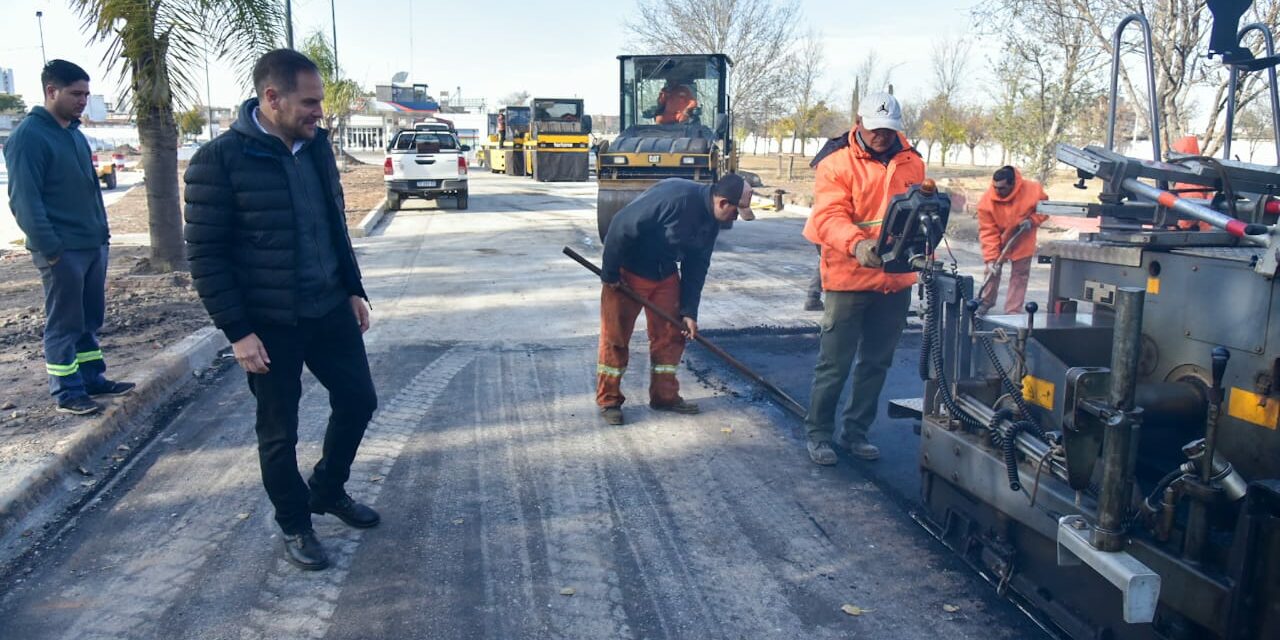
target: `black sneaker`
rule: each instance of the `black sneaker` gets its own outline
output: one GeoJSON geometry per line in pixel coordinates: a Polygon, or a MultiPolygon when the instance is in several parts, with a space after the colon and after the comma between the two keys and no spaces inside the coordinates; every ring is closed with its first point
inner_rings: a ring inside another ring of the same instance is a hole
{"type": "Polygon", "coordinates": [[[101,405],[91,399],[87,396],[78,396],[67,400],[58,402],[56,408],[58,412],[66,413],[76,415],[86,415],[95,413],[101,410],[101,405]]]}
{"type": "Polygon", "coordinates": [[[295,535],[284,535],[284,542],[285,560],[305,571],[316,571],[328,568],[329,564],[327,553],[312,529],[295,535]]]}
{"type": "Polygon", "coordinates": [[[351,527],[360,528],[372,528],[380,523],[380,515],[373,509],[357,502],[344,492],[338,499],[332,502],[325,503],[318,501],[313,497],[310,506],[311,513],[322,515],[327,513],[334,515],[351,527]]]}
{"type": "Polygon", "coordinates": [[[107,381],[105,385],[89,389],[89,395],[94,396],[121,396],[127,394],[136,387],[136,383],[119,381],[107,381]]]}

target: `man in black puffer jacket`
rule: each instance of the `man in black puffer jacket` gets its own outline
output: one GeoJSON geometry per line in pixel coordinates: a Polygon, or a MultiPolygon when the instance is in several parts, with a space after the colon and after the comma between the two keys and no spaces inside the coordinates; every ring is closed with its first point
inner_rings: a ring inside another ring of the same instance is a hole
{"type": "Polygon", "coordinates": [[[232,343],[236,359],[247,372],[249,388],[257,400],[256,430],[263,482],[285,536],[286,559],[305,570],[327,568],[328,557],[312,530],[311,514],[331,513],[353,527],[373,527],[380,521],[377,512],[352,500],[343,489],[358,447],[377,402],[362,335],[369,325],[367,298],[346,228],[342,188],[325,131],[316,127],[322,116],[323,85],[315,64],[301,54],[288,49],[269,52],[258,61],[253,72],[257,97],[245,102],[233,127],[196,153],[185,175],[185,233],[194,284],[213,321],[232,343]],[[330,392],[331,411],[321,457],[308,481],[304,482],[295,461],[303,363],[330,392]]]}

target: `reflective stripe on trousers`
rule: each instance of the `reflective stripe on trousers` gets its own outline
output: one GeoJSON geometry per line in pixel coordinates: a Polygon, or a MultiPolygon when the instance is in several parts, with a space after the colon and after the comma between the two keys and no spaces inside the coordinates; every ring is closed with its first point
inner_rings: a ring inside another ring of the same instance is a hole
{"type": "MultiPolygon", "coordinates": [[[[623,293],[610,287],[602,286],[601,301],[601,327],[597,373],[597,404],[602,407],[619,406],[626,400],[621,389],[621,377],[629,362],[629,342],[639,315],[644,307],[623,293]]],[[[685,346],[685,339],[679,328],[646,310],[646,327],[649,339],[651,370],[649,392],[651,404],[671,405],[680,401],[678,380],[675,375],[685,346]]],[[[621,280],[640,296],[673,316],[679,316],[679,278],[675,274],[661,281],[648,280],[623,270],[621,280]]]]}

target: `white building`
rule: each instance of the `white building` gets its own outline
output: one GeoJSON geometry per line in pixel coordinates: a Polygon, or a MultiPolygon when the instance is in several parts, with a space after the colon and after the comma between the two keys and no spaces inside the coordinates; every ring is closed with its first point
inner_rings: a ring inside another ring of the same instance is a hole
{"type": "Polygon", "coordinates": [[[0,94],[16,94],[13,71],[8,68],[0,68],[0,94]]]}

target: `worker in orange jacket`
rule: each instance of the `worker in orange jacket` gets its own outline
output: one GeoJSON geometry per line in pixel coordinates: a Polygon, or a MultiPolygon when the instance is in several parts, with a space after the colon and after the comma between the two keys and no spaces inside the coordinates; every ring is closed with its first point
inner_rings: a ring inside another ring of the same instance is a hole
{"type": "Polygon", "coordinates": [[[984,315],[995,305],[1002,276],[1001,271],[1006,260],[1011,264],[1009,284],[1006,294],[1005,312],[1010,314],[1021,313],[1029,280],[1032,258],[1037,247],[1036,234],[1038,228],[1049,216],[1036,213],[1037,203],[1049,199],[1042,186],[1036,181],[1023,178],[1016,168],[1004,165],[994,173],[991,185],[978,204],[979,235],[983,257],[985,285],[980,293],[981,302],[977,314],[984,315]]]}
{"type": "Polygon", "coordinates": [[[826,155],[817,159],[813,209],[804,229],[804,237],[821,248],[820,272],[826,298],[821,326],[820,347],[806,420],[809,458],[818,465],[836,464],[835,445],[860,459],[873,460],[879,457],[879,450],[866,437],[878,407],[878,399],[906,320],[914,274],[886,274],[875,247],[888,201],[924,180],[925,164],[903,135],[901,106],[890,93],[875,93],[862,98],[855,127],[844,140],[836,140],[826,155]],[[836,408],[852,369],[850,401],[843,415],[842,438],[834,440],[836,408]]]}
{"type": "Polygon", "coordinates": [[[658,98],[658,107],[655,111],[654,119],[656,124],[687,124],[695,120],[698,103],[691,88],[685,84],[669,84],[660,91],[658,98]]]}

